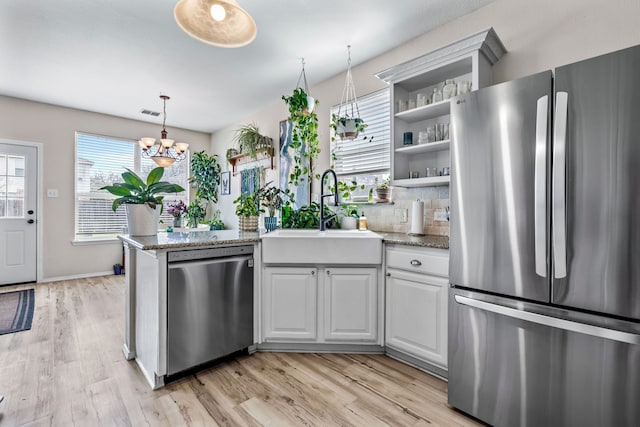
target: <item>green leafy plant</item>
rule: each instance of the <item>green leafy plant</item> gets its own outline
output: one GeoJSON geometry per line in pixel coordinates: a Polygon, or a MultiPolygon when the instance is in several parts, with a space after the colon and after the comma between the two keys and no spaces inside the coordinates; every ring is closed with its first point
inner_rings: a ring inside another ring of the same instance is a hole
{"type": "Polygon", "coordinates": [[[263,187],[259,191],[259,198],[262,206],[264,206],[268,211],[271,217],[275,216],[275,212],[280,209],[284,206],[285,200],[292,197],[292,193],[288,190],[281,190],[280,188],[273,186],[269,185],[273,182],[269,182],[263,187]]]}
{"type": "Polygon", "coordinates": [[[289,177],[289,183],[296,186],[303,182],[309,182],[314,176],[319,179],[319,175],[314,175],[312,166],[320,153],[318,137],[318,119],[315,112],[309,112],[308,105],[308,97],[306,92],[301,88],[296,88],[291,96],[288,97],[283,95],[282,98],[288,106],[289,114],[289,120],[293,123],[292,136],[290,147],[294,153],[294,162],[292,170],[289,177]]]}
{"type": "Polygon", "coordinates": [[[216,203],[218,199],[218,190],[220,183],[221,168],[216,154],[211,156],[202,151],[193,154],[191,160],[191,171],[192,175],[188,182],[195,183],[197,187],[196,194],[196,198],[208,202],[216,203]]]}
{"type": "Polygon", "coordinates": [[[220,210],[216,209],[213,213],[211,219],[207,221],[204,221],[201,223],[210,225],[212,229],[220,229],[220,230],[224,229],[225,225],[221,218],[221,214],[220,210]]]}
{"type": "Polygon", "coordinates": [[[375,180],[376,189],[379,189],[384,190],[389,188],[390,186],[390,177],[388,177],[381,183],[379,183],[377,176],[375,180]]]}
{"type": "Polygon", "coordinates": [[[348,122],[352,119],[355,124],[355,129],[356,137],[362,135],[364,141],[372,142],[374,136],[364,136],[365,131],[368,126],[361,117],[357,117],[343,116],[339,116],[333,113],[331,119],[330,128],[333,130],[331,140],[333,143],[339,135],[340,128],[346,127],[348,122]]]}
{"type": "MultiPolygon", "coordinates": [[[[286,214],[283,214],[282,225],[283,228],[305,229],[314,229],[319,227],[320,219],[320,204],[316,202],[311,202],[309,206],[304,206],[297,210],[291,209],[287,210],[286,214]]],[[[327,228],[331,228],[337,225],[335,217],[327,223],[327,228]]],[[[329,215],[333,213],[329,208],[325,206],[325,214],[329,215]]]]}
{"type": "Polygon", "coordinates": [[[164,173],[164,168],[157,167],[150,171],[145,181],[132,171],[128,169],[121,175],[124,182],[101,187],[100,190],[105,190],[118,197],[113,201],[112,210],[116,211],[121,204],[145,204],[154,209],[159,205],[162,213],[162,204],[164,196],[157,195],[161,193],[178,193],[186,190],[178,185],[164,181],[160,181],[164,173]]]}
{"type": "Polygon", "coordinates": [[[272,139],[259,133],[259,128],[253,123],[242,126],[235,131],[234,141],[239,147],[241,153],[248,154],[252,159],[257,160],[257,153],[261,150],[268,148],[272,145],[272,139]]]}
{"type": "Polygon", "coordinates": [[[206,215],[206,209],[202,206],[198,200],[194,200],[196,201],[191,202],[187,208],[186,212],[184,215],[187,220],[187,227],[193,228],[197,227],[198,224],[202,223],[206,215]]]}
{"type": "Polygon", "coordinates": [[[249,194],[242,193],[241,195],[232,202],[236,204],[235,214],[240,217],[244,217],[259,216],[260,212],[264,211],[260,209],[259,202],[259,197],[260,199],[259,191],[249,194]]]}

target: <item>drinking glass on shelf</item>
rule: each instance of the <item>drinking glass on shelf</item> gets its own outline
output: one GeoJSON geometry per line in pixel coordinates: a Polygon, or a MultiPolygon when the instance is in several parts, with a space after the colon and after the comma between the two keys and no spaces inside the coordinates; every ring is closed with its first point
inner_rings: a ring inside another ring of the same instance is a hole
{"type": "Polygon", "coordinates": [[[450,139],[450,134],[449,130],[450,124],[448,123],[444,123],[443,126],[444,127],[443,134],[443,140],[447,140],[450,139]]]}
{"type": "Polygon", "coordinates": [[[436,124],[436,141],[442,141],[444,138],[444,123],[440,123],[436,124]]]}
{"type": "Polygon", "coordinates": [[[427,104],[426,99],[426,95],[422,93],[418,93],[417,96],[417,107],[421,107],[427,104]]]}
{"type": "Polygon", "coordinates": [[[433,126],[429,126],[426,130],[427,134],[427,142],[435,142],[436,140],[436,129],[434,124],[433,126]]]}
{"type": "Polygon", "coordinates": [[[417,108],[416,107],[416,100],[412,98],[408,100],[408,108],[409,110],[417,108]]]}
{"type": "Polygon", "coordinates": [[[438,172],[436,167],[427,167],[425,173],[426,171],[426,177],[435,177],[437,176],[438,172]]]}

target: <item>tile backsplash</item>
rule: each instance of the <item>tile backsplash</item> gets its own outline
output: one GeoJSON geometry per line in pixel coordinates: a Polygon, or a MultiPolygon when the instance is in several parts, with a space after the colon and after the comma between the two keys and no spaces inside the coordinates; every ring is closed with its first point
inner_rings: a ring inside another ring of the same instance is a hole
{"type": "Polygon", "coordinates": [[[368,221],[368,227],[375,231],[407,233],[411,226],[411,213],[413,201],[418,200],[424,201],[424,233],[430,235],[449,236],[449,221],[434,221],[434,215],[435,211],[444,211],[449,205],[449,186],[441,186],[437,187],[407,188],[394,187],[392,191],[393,204],[358,205],[359,212],[364,211],[368,221]],[[402,222],[404,209],[407,213],[407,222],[402,222]]]}

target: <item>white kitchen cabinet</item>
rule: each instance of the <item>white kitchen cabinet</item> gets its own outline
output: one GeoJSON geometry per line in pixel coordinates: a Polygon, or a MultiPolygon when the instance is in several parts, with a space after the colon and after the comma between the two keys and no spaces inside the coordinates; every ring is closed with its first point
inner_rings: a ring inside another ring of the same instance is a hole
{"type": "Polygon", "coordinates": [[[420,360],[447,369],[447,317],[448,273],[448,251],[439,249],[390,246],[387,248],[386,285],[386,310],[385,345],[420,360]]]}
{"type": "Polygon", "coordinates": [[[323,277],[324,299],[324,338],[327,342],[332,341],[347,341],[351,342],[366,341],[377,341],[377,305],[378,301],[377,268],[325,268],[323,277]]]}
{"type": "Polygon", "coordinates": [[[378,73],[377,77],[391,85],[391,136],[391,171],[392,185],[403,187],[410,187],[440,185],[449,185],[449,176],[426,177],[426,167],[440,169],[450,166],[450,137],[443,135],[436,142],[419,144],[419,135],[421,131],[425,132],[427,128],[439,123],[448,124],[450,120],[450,99],[422,105],[418,101],[418,95],[431,99],[435,87],[442,90],[443,82],[449,78],[457,82],[470,82],[472,91],[492,84],[492,66],[506,51],[502,43],[492,28],[473,35],[414,59],[378,73]],[[403,136],[407,131],[413,134],[413,143],[405,146],[403,136]],[[412,103],[411,108],[399,110],[398,101],[412,103]],[[410,171],[419,172],[419,178],[410,178],[410,171]]]}
{"type": "Polygon", "coordinates": [[[317,269],[312,267],[266,267],[263,272],[263,310],[262,314],[264,337],[265,341],[315,341],[317,337],[317,269]]]}

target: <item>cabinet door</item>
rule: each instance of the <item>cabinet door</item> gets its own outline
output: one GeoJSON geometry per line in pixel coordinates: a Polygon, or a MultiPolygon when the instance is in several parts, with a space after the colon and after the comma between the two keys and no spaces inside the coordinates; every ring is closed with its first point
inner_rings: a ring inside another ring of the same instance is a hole
{"type": "Polygon", "coordinates": [[[317,312],[316,308],[317,290],[316,268],[285,268],[285,267],[264,268],[263,327],[265,341],[316,340],[316,322],[317,312]]]}
{"type": "Polygon", "coordinates": [[[324,272],[324,336],[326,341],[349,341],[353,342],[372,341],[377,340],[377,268],[327,268],[324,272]]]}
{"type": "Polygon", "coordinates": [[[446,278],[428,275],[403,272],[389,269],[386,284],[387,293],[386,334],[386,345],[405,352],[424,360],[446,368],[447,364],[447,296],[448,282],[446,278]]]}

